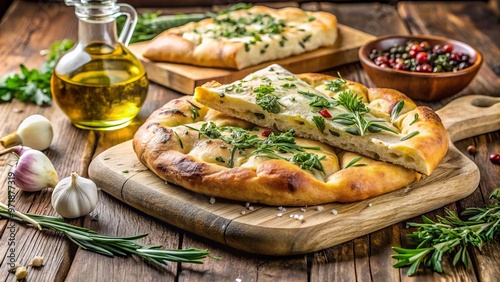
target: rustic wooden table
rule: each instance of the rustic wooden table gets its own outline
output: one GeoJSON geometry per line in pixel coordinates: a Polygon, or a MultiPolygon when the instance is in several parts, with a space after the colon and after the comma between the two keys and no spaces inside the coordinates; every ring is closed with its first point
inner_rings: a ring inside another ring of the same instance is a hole
{"type": "MultiPolygon", "coordinates": [[[[38,270],[31,270],[28,281],[272,281],[429,281],[434,280],[467,281],[498,281],[500,274],[500,242],[485,246],[482,253],[471,249],[472,263],[468,269],[461,266],[453,267],[449,257],[444,258],[444,271],[442,275],[419,269],[418,276],[411,278],[405,277],[406,269],[394,269],[391,246],[409,246],[405,235],[411,232],[402,222],[337,246],[310,254],[287,257],[270,257],[246,254],[207,240],[163,223],[116,200],[101,191],[98,207],[99,221],[93,221],[88,217],[69,221],[70,223],[91,228],[102,234],[117,235],[150,234],[141,241],[147,244],[160,244],[171,249],[193,247],[208,250],[223,260],[208,259],[201,265],[173,263],[163,268],[154,267],[136,258],[107,257],[79,249],[62,235],[38,230],[21,224],[15,224],[16,259],[22,265],[38,254],[46,258],[45,266],[38,270]]],[[[353,4],[313,3],[300,4],[305,9],[330,11],[337,15],[340,23],[377,36],[389,34],[430,34],[448,37],[468,42],[483,53],[485,61],[478,75],[468,87],[454,97],[442,101],[426,104],[437,110],[456,97],[471,94],[479,94],[500,97],[500,29],[498,8],[494,2],[452,2],[417,3],[401,2],[396,6],[373,3],[353,4]]],[[[55,140],[50,149],[45,152],[53,162],[60,176],[67,176],[74,170],[85,176],[92,159],[106,149],[130,139],[137,128],[151,112],[166,102],[182,95],[153,83],[150,87],[148,98],[138,118],[129,127],[113,132],[97,132],[81,130],[73,127],[56,105],[41,107],[16,101],[0,104],[1,136],[13,131],[26,116],[37,113],[51,120],[55,129],[55,140]]],[[[31,68],[38,68],[45,59],[38,54],[40,50],[48,47],[53,41],[68,38],[76,40],[77,22],[72,9],[54,1],[42,2],[15,1],[3,17],[0,26],[0,75],[16,71],[21,63],[31,68]]],[[[488,158],[489,154],[500,152],[500,130],[457,142],[456,147],[476,163],[482,175],[479,186],[470,197],[444,207],[459,212],[468,207],[484,205],[490,192],[500,186],[500,166],[492,164],[488,158]],[[477,153],[471,157],[465,149],[472,144],[478,148],[477,153]]],[[[51,189],[46,189],[37,193],[17,193],[14,206],[20,211],[48,215],[56,215],[50,204],[51,189]]],[[[0,219],[0,276],[5,281],[15,281],[14,275],[8,273],[9,237],[8,220],[0,219]]],[[[326,71],[332,75],[340,71],[344,77],[370,86],[374,86],[357,62],[326,71]]],[[[4,156],[0,160],[0,201],[7,202],[7,180],[13,158],[4,156]]],[[[170,8],[164,12],[196,12],[206,10],[205,8],[170,8]]],[[[425,214],[431,218],[444,213],[444,208],[425,214]]],[[[294,5],[298,4],[281,3],[273,6],[294,5]]],[[[420,221],[419,217],[407,221],[420,221]]]]}

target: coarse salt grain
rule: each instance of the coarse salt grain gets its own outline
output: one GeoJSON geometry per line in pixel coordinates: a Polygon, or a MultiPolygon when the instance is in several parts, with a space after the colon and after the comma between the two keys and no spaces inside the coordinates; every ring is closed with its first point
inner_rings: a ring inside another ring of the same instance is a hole
{"type": "Polygon", "coordinates": [[[250,206],[249,205],[248,210],[253,211],[254,209],[254,207],[253,206],[250,206]]]}
{"type": "Polygon", "coordinates": [[[316,210],[319,211],[321,211],[325,208],[322,206],[317,206],[316,210]]]}
{"type": "Polygon", "coordinates": [[[246,214],[246,211],[241,211],[240,214],[242,215],[246,214]]]}
{"type": "Polygon", "coordinates": [[[304,217],[305,216],[301,215],[298,217],[298,220],[302,221],[304,217]]]}
{"type": "Polygon", "coordinates": [[[283,214],[282,213],[278,213],[277,216],[278,217],[282,217],[283,214]]]}
{"type": "Polygon", "coordinates": [[[248,202],[244,205],[248,208],[248,206],[249,208],[251,204],[248,202]]]}
{"type": "Polygon", "coordinates": [[[335,215],[338,214],[338,211],[334,209],[330,212],[335,215]]]}
{"type": "Polygon", "coordinates": [[[214,204],[216,201],[217,200],[213,197],[211,197],[210,200],[210,204],[214,204]]]}
{"type": "Polygon", "coordinates": [[[370,203],[369,202],[368,207],[371,207],[372,205],[372,203],[370,203]]]}
{"type": "Polygon", "coordinates": [[[306,212],[306,208],[301,208],[301,210],[300,208],[301,212],[306,212]]]}

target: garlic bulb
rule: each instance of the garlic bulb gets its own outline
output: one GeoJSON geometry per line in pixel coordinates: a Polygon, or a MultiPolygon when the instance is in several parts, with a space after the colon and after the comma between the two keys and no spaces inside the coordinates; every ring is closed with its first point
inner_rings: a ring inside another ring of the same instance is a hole
{"type": "Polygon", "coordinates": [[[32,192],[36,192],[48,187],[54,188],[59,181],[57,173],[50,159],[43,153],[28,147],[20,146],[16,146],[0,152],[0,155],[11,152],[16,154],[19,158],[12,171],[14,175],[14,181],[16,186],[23,191],[32,192]]]}
{"type": "Polygon", "coordinates": [[[0,139],[0,144],[6,148],[21,144],[30,148],[38,150],[44,150],[50,147],[53,137],[53,129],[51,124],[49,120],[43,116],[36,114],[30,116],[23,120],[16,131],[0,139]]]}
{"type": "Polygon", "coordinates": [[[66,218],[77,218],[88,214],[94,210],[98,202],[97,186],[92,180],[81,177],[75,172],[72,172],[71,176],[65,178],[60,181],[53,190],[51,202],[53,207],[58,214],[66,218]]]}

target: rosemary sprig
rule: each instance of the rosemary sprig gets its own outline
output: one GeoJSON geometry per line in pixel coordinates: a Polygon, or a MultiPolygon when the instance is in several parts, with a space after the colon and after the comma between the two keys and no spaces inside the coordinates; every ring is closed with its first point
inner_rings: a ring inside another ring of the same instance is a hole
{"type": "Polygon", "coordinates": [[[340,114],[334,117],[333,120],[338,123],[350,126],[351,125],[355,125],[345,130],[350,134],[364,136],[367,130],[371,132],[381,132],[379,131],[384,130],[397,134],[399,133],[390,128],[379,124],[386,121],[381,119],[367,120],[365,119],[364,115],[370,112],[370,108],[362,102],[362,98],[352,92],[352,91],[348,90],[340,93],[335,103],[344,107],[351,113],[346,113],[340,114]]]}
{"type": "Polygon", "coordinates": [[[163,265],[167,263],[167,261],[193,263],[199,264],[203,263],[202,259],[208,258],[221,259],[210,255],[208,251],[194,248],[174,250],[161,249],[161,246],[152,246],[144,245],[135,241],[148,235],[144,234],[126,237],[118,237],[102,235],[98,235],[95,231],[66,223],[60,217],[46,216],[27,213],[22,213],[14,210],[0,202],[0,217],[14,220],[25,223],[29,223],[41,230],[45,229],[49,229],[63,233],[67,238],[82,248],[93,252],[112,257],[116,255],[124,256],[135,255],[154,264],[163,265]]]}
{"type": "Polygon", "coordinates": [[[443,255],[448,254],[453,256],[453,264],[454,266],[461,262],[468,268],[469,261],[468,247],[475,247],[481,250],[482,246],[493,241],[500,233],[500,188],[496,188],[489,198],[496,201],[496,203],[488,205],[483,208],[468,208],[462,212],[461,216],[468,216],[468,220],[462,220],[454,211],[446,210],[446,217],[437,216],[437,221],[434,221],[422,215],[423,223],[408,223],[408,226],[414,227],[418,227],[417,231],[407,235],[410,238],[414,240],[417,245],[415,249],[410,249],[395,247],[392,248],[397,254],[391,256],[399,261],[392,266],[399,268],[400,267],[410,266],[407,273],[408,277],[414,275],[421,264],[439,273],[442,273],[442,259],[443,255]]]}

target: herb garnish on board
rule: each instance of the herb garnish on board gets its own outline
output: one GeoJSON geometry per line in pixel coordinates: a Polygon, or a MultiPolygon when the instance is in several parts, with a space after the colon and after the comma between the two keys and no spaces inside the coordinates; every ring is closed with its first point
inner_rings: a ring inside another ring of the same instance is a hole
{"type": "Polygon", "coordinates": [[[484,244],[491,243],[500,233],[500,188],[496,188],[489,197],[496,202],[481,208],[468,208],[461,213],[461,215],[469,218],[462,220],[454,211],[446,210],[446,217],[438,216],[436,222],[422,215],[423,223],[406,223],[410,227],[418,227],[417,231],[407,235],[411,239],[416,243],[415,249],[409,249],[397,247],[391,248],[397,253],[391,257],[399,261],[392,266],[397,268],[410,266],[407,273],[408,277],[414,275],[421,264],[439,273],[443,273],[442,264],[443,255],[453,255],[453,266],[461,262],[467,267],[469,266],[469,260],[468,247],[474,247],[480,250],[484,244]]]}

